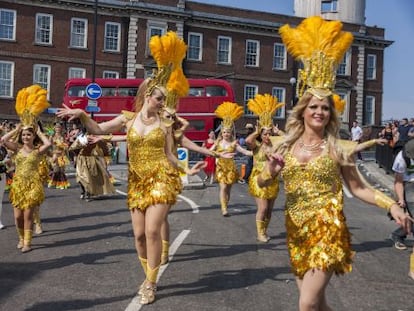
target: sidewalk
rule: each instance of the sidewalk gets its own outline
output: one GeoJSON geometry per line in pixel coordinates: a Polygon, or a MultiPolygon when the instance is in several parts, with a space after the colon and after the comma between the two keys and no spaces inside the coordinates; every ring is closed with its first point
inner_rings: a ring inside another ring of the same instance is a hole
{"type": "Polygon", "coordinates": [[[378,165],[374,159],[368,159],[357,163],[359,171],[372,186],[377,189],[388,194],[394,195],[394,174],[387,174],[385,170],[378,165]]]}

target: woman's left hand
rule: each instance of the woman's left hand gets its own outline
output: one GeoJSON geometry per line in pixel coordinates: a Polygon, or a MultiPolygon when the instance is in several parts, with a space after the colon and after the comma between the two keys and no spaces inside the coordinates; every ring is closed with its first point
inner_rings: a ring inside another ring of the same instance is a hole
{"type": "Polygon", "coordinates": [[[411,217],[406,213],[404,211],[398,204],[393,204],[390,209],[390,212],[393,218],[397,223],[398,224],[402,226],[407,234],[411,234],[412,232],[412,228],[414,220],[412,217],[411,217]]]}

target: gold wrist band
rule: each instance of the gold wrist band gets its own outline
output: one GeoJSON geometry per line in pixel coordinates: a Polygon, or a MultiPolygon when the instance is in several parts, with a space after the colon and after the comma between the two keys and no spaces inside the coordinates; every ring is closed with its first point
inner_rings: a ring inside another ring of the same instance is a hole
{"type": "Polygon", "coordinates": [[[389,197],[378,190],[374,190],[374,194],[375,204],[379,207],[387,209],[389,211],[392,205],[397,204],[397,202],[389,197]]]}
{"type": "Polygon", "coordinates": [[[111,141],[111,140],[113,137],[113,135],[112,134],[106,135],[102,136],[102,138],[106,141],[111,141]]]}
{"type": "Polygon", "coordinates": [[[267,167],[261,172],[260,177],[263,182],[267,182],[273,179],[274,179],[274,178],[270,172],[267,167]]]}
{"type": "Polygon", "coordinates": [[[83,124],[87,123],[90,118],[89,117],[85,112],[82,112],[82,113],[79,118],[82,123],[83,124]]]}
{"type": "Polygon", "coordinates": [[[210,151],[212,152],[212,156],[215,158],[219,158],[221,156],[215,151],[210,151]]]}

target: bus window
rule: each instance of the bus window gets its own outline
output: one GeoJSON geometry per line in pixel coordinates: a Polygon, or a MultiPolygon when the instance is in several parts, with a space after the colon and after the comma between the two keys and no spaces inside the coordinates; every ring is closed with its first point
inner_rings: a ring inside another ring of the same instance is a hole
{"type": "Polygon", "coordinates": [[[206,86],[206,96],[228,96],[227,92],[225,88],[221,86],[206,86]]]}
{"type": "Polygon", "coordinates": [[[109,88],[107,87],[105,88],[106,87],[102,88],[102,96],[116,96],[116,89],[114,88],[109,88]]]}
{"type": "Polygon", "coordinates": [[[135,96],[137,92],[137,88],[125,87],[120,87],[118,90],[118,96],[135,96]]]}
{"type": "Polygon", "coordinates": [[[199,97],[204,95],[204,88],[202,87],[190,87],[188,96],[194,96],[199,97]]]}
{"type": "Polygon", "coordinates": [[[73,86],[68,89],[68,96],[71,97],[82,97],[86,95],[85,88],[85,86],[73,86]]]}
{"type": "Polygon", "coordinates": [[[200,131],[205,130],[205,120],[195,119],[191,120],[186,120],[190,123],[189,124],[188,130],[191,131],[200,131]]]}

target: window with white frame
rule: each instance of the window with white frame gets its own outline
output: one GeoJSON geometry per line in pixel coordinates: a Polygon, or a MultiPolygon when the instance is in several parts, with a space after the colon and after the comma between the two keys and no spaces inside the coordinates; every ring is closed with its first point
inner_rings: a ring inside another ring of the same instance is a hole
{"type": "Polygon", "coordinates": [[[45,44],[50,45],[52,44],[53,34],[53,16],[49,14],[38,13],[36,16],[35,37],[35,43],[40,44],[45,44]]]}
{"type": "Polygon", "coordinates": [[[189,32],[188,35],[188,43],[187,58],[188,60],[201,61],[202,59],[202,51],[203,45],[202,47],[203,36],[201,33],[197,33],[189,32]]]}
{"type": "Polygon", "coordinates": [[[258,86],[256,85],[245,85],[244,88],[244,110],[245,114],[254,114],[248,109],[247,104],[249,100],[250,99],[254,98],[258,92],[258,86]]]}
{"type": "Polygon", "coordinates": [[[49,98],[50,83],[51,69],[51,65],[35,64],[33,68],[33,84],[39,84],[40,86],[48,91],[48,93],[47,97],[49,98]]]}
{"type": "Polygon", "coordinates": [[[120,50],[121,27],[121,24],[112,22],[106,22],[105,25],[104,46],[104,50],[108,52],[119,52],[120,50]]]}
{"type": "Polygon", "coordinates": [[[338,0],[322,0],[321,3],[321,13],[337,12],[338,8],[338,0]]]}
{"type": "Polygon", "coordinates": [[[69,79],[74,78],[85,78],[86,76],[86,69],[82,68],[71,67],[69,68],[68,77],[69,79]]]}
{"type": "Polygon", "coordinates": [[[370,80],[375,80],[376,78],[376,55],[372,54],[368,54],[367,57],[367,65],[366,78],[370,80]]]}
{"type": "Polygon", "coordinates": [[[259,65],[259,61],[260,45],[259,41],[255,40],[246,40],[246,58],[245,62],[246,66],[258,67],[259,65]]]}
{"type": "Polygon", "coordinates": [[[2,61],[0,61],[0,97],[12,97],[13,92],[14,78],[13,80],[14,74],[14,62],[2,61]]]}
{"type": "Polygon", "coordinates": [[[161,36],[165,34],[167,29],[167,24],[165,23],[154,21],[148,21],[147,26],[147,34],[146,53],[148,55],[150,55],[149,42],[152,36],[161,36]]]}
{"type": "Polygon", "coordinates": [[[365,97],[365,99],[363,125],[373,125],[375,121],[375,97],[369,95],[365,97]]]}
{"type": "Polygon", "coordinates": [[[343,113],[338,115],[339,119],[344,123],[349,123],[349,112],[350,94],[349,92],[341,91],[336,91],[336,92],[341,99],[345,101],[345,105],[343,113]]]}
{"type": "MultiPolygon", "coordinates": [[[[272,90],[272,95],[277,98],[278,102],[281,103],[285,103],[286,91],[286,89],[281,87],[273,87],[272,90]]],[[[285,118],[285,106],[281,106],[276,112],[274,117],[278,119],[282,119],[285,118]]]]}
{"type": "Polygon", "coordinates": [[[71,33],[70,46],[73,48],[87,48],[87,19],[72,18],[71,21],[71,33]]]}
{"type": "Polygon", "coordinates": [[[0,40],[15,40],[16,38],[16,12],[15,10],[11,10],[5,9],[0,8],[0,40]]]}
{"type": "Polygon", "coordinates": [[[231,37],[222,36],[218,36],[217,45],[217,62],[220,64],[231,64],[231,55],[232,41],[231,37]]]}
{"type": "Polygon", "coordinates": [[[103,73],[103,78],[107,78],[110,79],[108,78],[118,79],[119,77],[119,72],[114,71],[104,70],[103,73]]]}
{"type": "Polygon", "coordinates": [[[337,75],[346,76],[350,76],[351,74],[351,52],[349,49],[345,54],[342,60],[338,65],[337,71],[337,75]]]}
{"type": "Polygon", "coordinates": [[[286,56],[286,50],[284,45],[279,43],[275,43],[274,46],[273,69],[276,70],[285,70],[287,65],[286,62],[287,57],[286,56]]]}

